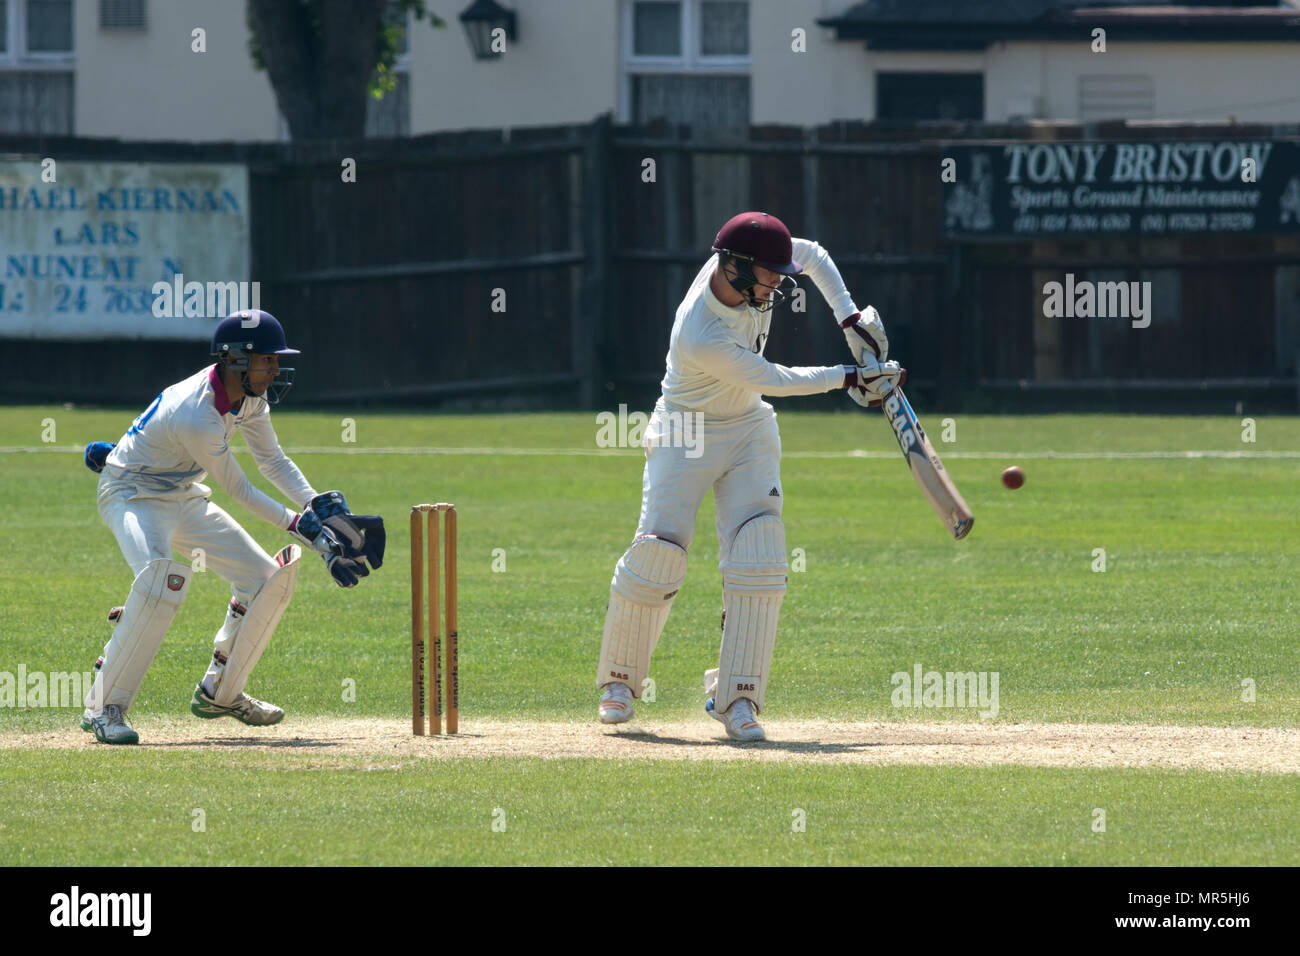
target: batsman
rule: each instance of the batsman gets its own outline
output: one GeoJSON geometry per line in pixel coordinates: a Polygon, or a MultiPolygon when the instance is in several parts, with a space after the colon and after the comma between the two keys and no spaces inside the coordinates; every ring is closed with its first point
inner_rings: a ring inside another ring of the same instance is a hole
{"type": "Polygon", "coordinates": [[[796,396],[844,389],[861,405],[878,404],[904,374],[897,362],[888,361],[888,342],[881,320],[872,307],[860,314],[828,252],[815,241],[793,238],[779,218],[762,212],[745,212],[730,219],[717,234],[710,257],[691,284],[675,315],[659,400],[644,433],[645,463],[640,519],[633,542],[616,565],[609,594],[597,678],[600,722],[612,725],[630,720],[673,601],[684,581],[697,512],[710,487],[714,494],[724,601],[723,632],[718,666],[705,671],[706,712],[724,724],[729,737],[743,742],[766,739],[756,716],[762,712],[788,570],[780,473],[780,442],[775,412],[762,395],[796,396]],[[810,276],[845,333],[855,364],[820,367],[787,367],[767,361],[764,355],[774,306],[786,297],[799,273],[810,276]],[[865,346],[868,335],[880,354],[865,346]]]}
{"type": "Polygon", "coordinates": [[[162,391],[116,443],[93,442],[86,448],[86,465],[101,474],[97,495],[99,515],[113,532],[134,578],[126,603],[109,617],[117,623],[100,660],[81,725],[104,744],[138,744],[139,736],[126,720],[147,672],[187,593],[199,561],[230,584],[231,598],[216,636],[208,670],[193,691],[190,711],[200,718],[232,717],[253,727],[279,723],[285,711],[248,695],[244,687],[294,594],[302,546],[320,552],[336,583],[349,588],[382,564],[385,536],[381,517],[351,515],[341,492],[317,493],[280,446],[268,412],[290,388],[294,369],[279,365],[282,358],[301,354],[288,346],[280,323],[266,311],[252,310],[235,313],[219,322],[210,344],[215,363],[162,391]],[[227,512],[210,500],[212,490],[202,482],[209,476],[251,513],[288,533],[293,541],[271,558],[227,512]],[[260,472],[302,512],[283,505],[250,484],[229,447],[236,430],[244,436],[260,472]],[[174,561],[174,550],[194,563],[174,561]]]}

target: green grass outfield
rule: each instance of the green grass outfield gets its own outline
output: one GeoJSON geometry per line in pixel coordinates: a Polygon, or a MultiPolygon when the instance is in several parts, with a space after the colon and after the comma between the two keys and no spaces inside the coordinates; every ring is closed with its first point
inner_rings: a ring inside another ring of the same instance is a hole
{"type": "MultiPolygon", "coordinates": [[[[1300,419],[1259,418],[1255,443],[1243,443],[1241,419],[1101,416],[955,417],[956,442],[941,442],[943,414],[918,411],[977,518],[969,539],[953,543],[919,494],[883,421],[861,414],[781,413],[787,546],[796,551],[764,717],[869,721],[979,721],[971,709],[901,710],[891,706],[891,674],[913,670],[996,672],[1000,678],[999,722],[1088,722],[1296,728],[1300,714],[1300,600],[1296,596],[1300,419]],[[1028,473],[1024,489],[1007,492],[997,474],[1014,462],[1028,473]],[[1095,549],[1106,549],[1106,572],[1093,572],[1095,549]]],[[[174,748],[88,751],[15,747],[0,751],[0,862],[210,862],[190,811],[205,807],[210,843],[265,862],[672,863],[1300,863],[1300,785],[1295,774],[1032,767],[842,766],[814,759],[774,763],[491,757],[395,763],[340,756],[322,766],[299,748],[213,753],[174,748]],[[91,842],[85,808],[107,804],[137,809],[98,823],[91,842]],[[1107,833],[1092,833],[1089,812],[1107,808],[1107,833]],[[793,808],[808,810],[807,832],[790,833],[793,808]],[[495,807],[505,810],[506,832],[490,829],[495,807]]],[[[460,511],[461,670],[463,719],[587,722],[596,735],[594,671],[610,573],[634,531],[640,497],[640,451],[597,449],[594,414],[462,415],[297,412],[288,407],[274,414],[281,441],[318,489],[341,488],[356,511],[383,513],[391,531],[387,565],[355,590],[336,589],[318,559],[304,566],[296,596],[248,689],[301,717],[396,718],[409,714],[409,602],[406,521],[411,503],[450,499],[460,511]],[[354,419],[355,442],[343,442],[344,418],[354,419]]],[[[88,670],[109,635],[104,613],[125,598],[130,574],[94,507],[95,478],[81,466],[80,446],[92,439],[116,440],[139,409],[0,408],[0,481],[7,505],[0,565],[0,672],[88,670]]],[[[721,730],[702,714],[701,672],[716,663],[721,596],[711,498],[704,501],[686,580],[654,660],[656,719],[699,722],[703,737],[721,730]]],[[[132,714],[183,715],[229,597],[224,581],[200,573],[148,677],[132,714]]],[[[0,733],[42,732],[75,725],[75,709],[0,707],[0,733]]],[[[289,540],[217,494],[213,496],[273,552],[289,540]]],[[[221,722],[195,726],[201,737],[226,730],[221,722]]],[[[273,494],[243,453],[249,476],[273,494]]]]}
{"type": "Polygon", "coordinates": [[[321,767],[311,755],[149,752],[6,754],[6,769],[41,784],[23,800],[5,786],[0,864],[111,865],[587,864],[600,865],[732,864],[1029,865],[1263,865],[1297,861],[1295,780],[1275,775],[992,767],[985,768],[784,766],[521,758],[424,762],[395,771],[358,758],[321,767]],[[1093,832],[1094,808],[1106,809],[1106,833],[1093,832]],[[802,832],[794,829],[796,811],[804,811],[802,832]]]}

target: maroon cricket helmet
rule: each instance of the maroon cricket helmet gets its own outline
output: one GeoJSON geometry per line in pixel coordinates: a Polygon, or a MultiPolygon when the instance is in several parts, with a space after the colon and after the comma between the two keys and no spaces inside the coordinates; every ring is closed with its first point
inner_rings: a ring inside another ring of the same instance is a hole
{"type": "Polygon", "coordinates": [[[752,211],[734,216],[719,230],[711,251],[745,258],[762,267],[783,275],[792,276],[803,272],[802,264],[792,261],[792,243],[790,231],[781,220],[767,213],[752,211]]]}

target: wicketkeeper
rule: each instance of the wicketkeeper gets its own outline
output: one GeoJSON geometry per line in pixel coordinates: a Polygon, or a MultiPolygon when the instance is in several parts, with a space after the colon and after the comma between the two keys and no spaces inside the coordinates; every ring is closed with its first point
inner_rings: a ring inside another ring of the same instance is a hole
{"type": "Polygon", "coordinates": [[[710,487],[714,493],[724,597],[724,625],[718,667],[705,672],[706,712],[724,723],[730,738],[745,741],[766,739],[755,715],[762,710],[788,569],[782,511],[779,437],[774,410],[761,395],[811,395],[843,387],[859,405],[876,404],[901,378],[899,363],[888,361],[888,339],[874,308],[860,314],[828,252],[813,240],[793,239],[783,222],[764,212],[746,212],[730,219],[716,236],[712,256],[696,276],[676,312],[660,397],[646,429],[642,508],[634,541],[614,568],[596,683],[603,691],[598,714],[604,724],[630,720],[674,597],[683,584],[698,509],[710,487]],[[787,368],[764,359],[773,306],[787,295],[782,284],[805,272],[823,295],[844,331],[856,365],[787,368]],[[855,324],[879,346],[879,360],[853,328],[855,324]]]}
{"type": "Polygon", "coordinates": [[[186,595],[193,573],[191,564],[173,560],[173,550],[190,559],[198,550],[205,566],[230,583],[232,598],[216,635],[210,667],[192,694],[191,712],[202,718],[230,716],[248,725],[273,725],[284,717],[282,708],[250,697],[243,689],[294,593],[301,547],[289,543],[272,559],[230,515],[210,500],[211,489],[201,483],[209,474],[233,498],[258,517],[286,531],[302,545],[321,553],[337,584],[349,588],[382,564],[385,536],[381,517],[351,515],[341,492],[317,493],[281,448],[270,420],[269,405],[278,403],[291,385],[293,369],[279,366],[281,357],[301,354],[288,346],[280,323],[270,313],[256,310],[235,313],[219,323],[210,346],[217,363],[162,391],[116,444],[93,442],[86,448],[86,465],[100,474],[97,509],[114,535],[135,578],[125,605],[113,613],[116,625],[99,663],[80,726],[108,744],[136,744],[140,738],[125,720],[158,649],[186,595]],[[255,488],[243,473],[229,446],[236,430],[243,434],[261,473],[303,512],[291,510],[255,488]]]}

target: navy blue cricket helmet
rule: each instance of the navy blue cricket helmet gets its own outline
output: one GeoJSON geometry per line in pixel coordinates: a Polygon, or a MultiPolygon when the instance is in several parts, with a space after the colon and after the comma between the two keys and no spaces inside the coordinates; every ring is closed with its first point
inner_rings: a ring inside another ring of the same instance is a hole
{"type": "MultiPolygon", "coordinates": [[[[284,331],[278,320],[269,313],[262,310],[243,310],[231,314],[221,321],[214,332],[211,345],[211,355],[223,361],[229,368],[241,372],[241,384],[247,393],[256,394],[249,390],[247,378],[252,354],[299,355],[300,351],[288,347],[284,331]]],[[[281,366],[276,377],[267,388],[263,398],[270,404],[278,404],[292,385],[295,368],[281,366]]]]}

